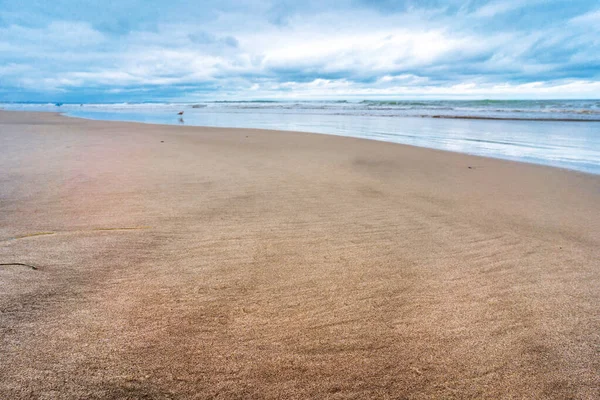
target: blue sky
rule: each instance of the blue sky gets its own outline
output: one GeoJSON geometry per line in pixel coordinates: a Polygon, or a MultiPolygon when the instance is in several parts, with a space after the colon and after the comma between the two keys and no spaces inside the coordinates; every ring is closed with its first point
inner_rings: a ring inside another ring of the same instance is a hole
{"type": "Polygon", "coordinates": [[[266,0],[204,0],[0,0],[0,101],[116,102],[121,101],[180,101],[238,99],[484,98],[600,98],[600,2],[588,0],[403,1],[333,0],[276,1],[266,0]]]}

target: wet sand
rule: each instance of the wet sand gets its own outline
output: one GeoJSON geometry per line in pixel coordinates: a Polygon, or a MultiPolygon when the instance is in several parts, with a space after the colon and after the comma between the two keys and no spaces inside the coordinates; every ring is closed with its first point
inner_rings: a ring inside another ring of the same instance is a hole
{"type": "Polygon", "coordinates": [[[234,398],[396,398],[419,399],[442,398],[600,398],[600,177],[565,170],[372,141],[314,134],[254,130],[165,126],[79,120],[56,114],[0,112],[0,264],[21,263],[27,265],[0,265],[0,399],[234,398]]]}

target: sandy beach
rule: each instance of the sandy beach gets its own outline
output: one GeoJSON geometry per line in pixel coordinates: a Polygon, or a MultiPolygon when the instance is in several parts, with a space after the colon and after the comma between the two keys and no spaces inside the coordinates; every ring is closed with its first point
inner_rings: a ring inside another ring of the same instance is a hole
{"type": "Polygon", "coordinates": [[[55,114],[0,111],[0,272],[0,399],[247,399],[364,398],[415,399],[587,399],[600,398],[600,176],[566,170],[373,141],[314,134],[244,129],[183,127],[81,120],[55,114]]]}

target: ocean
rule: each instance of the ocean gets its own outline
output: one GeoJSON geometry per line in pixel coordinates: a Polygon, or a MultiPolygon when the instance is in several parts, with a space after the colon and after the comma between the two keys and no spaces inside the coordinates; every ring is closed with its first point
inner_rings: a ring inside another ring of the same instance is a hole
{"type": "Polygon", "coordinates": [[[51,111],[64,113],[69,116],[100,120],[111,120],[178,125],[254,128],[312,132],[385,141],[564,168],[600,175],[600,100],[554,100],[532,101],[525,100],[413,101],[366,101],[215,101],[187,103],[56,104],[24,103],[0,103],[0,108],[11,110],[51,111]],[[182,110],[183,116],[176,115],[182,110]]]}

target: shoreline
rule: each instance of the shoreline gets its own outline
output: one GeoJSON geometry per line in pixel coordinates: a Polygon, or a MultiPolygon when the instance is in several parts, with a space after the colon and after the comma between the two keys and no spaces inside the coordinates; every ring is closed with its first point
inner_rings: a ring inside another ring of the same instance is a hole
{"type": "Polygon", "coordinates": [[[21,399],[41,397],[90,398],[542,398],[594,398],[600,396],[599,322],[600,287],[600,176],[558,168],[358,138],[298,132],[146,124],[73,118],[56,113],[0,112],[0,354],[0,398],[21,399]]]}
{"type": "MultiPolygon", "coordinates": [[[[246,128],[234,127],[212,126],[186,125],[138,121],[116,120],[97,119],[73,115],[68,115],[68,112],[48,111],[42,111],[6,110],[0,109],[0,112],[36,113],[53,114],[66,118],[70,118],[91,121],[114,123],[126,123],[170,127],[210,129],[222,129],[224,130],[237,129],[260,130],[287,134],[291,133],[317,135],[324,135],[352,139],[365,140],[424,149],[458,154],[486,159],[498,160],[506,162],[516,163],[556,169],[583,174],[595,176],[600,175],[600,172],[594,172],[560,166],[513,159],[476,154],[416,145],[364,137],[346,136],[341,134],[291,130],[260,128],[254,128],[250,127],[246,128]]],[[[478,118],[464,118],[466,120],[472,119],[477,120],[524,121],[533,121],[548,122],[552,121],[563,122],[567,121],[553,120],[530,120],[524,119],[520,120],[491,118],[478,118]]],[[[429,117],[433,119],[464,119],[462,118],[446,117],[429,117]]],[[[573,120],[569,122],[590,122],[583,120],[573,120]]],[[[405,117],[418,119],[421,117],[405,117]]]]}

